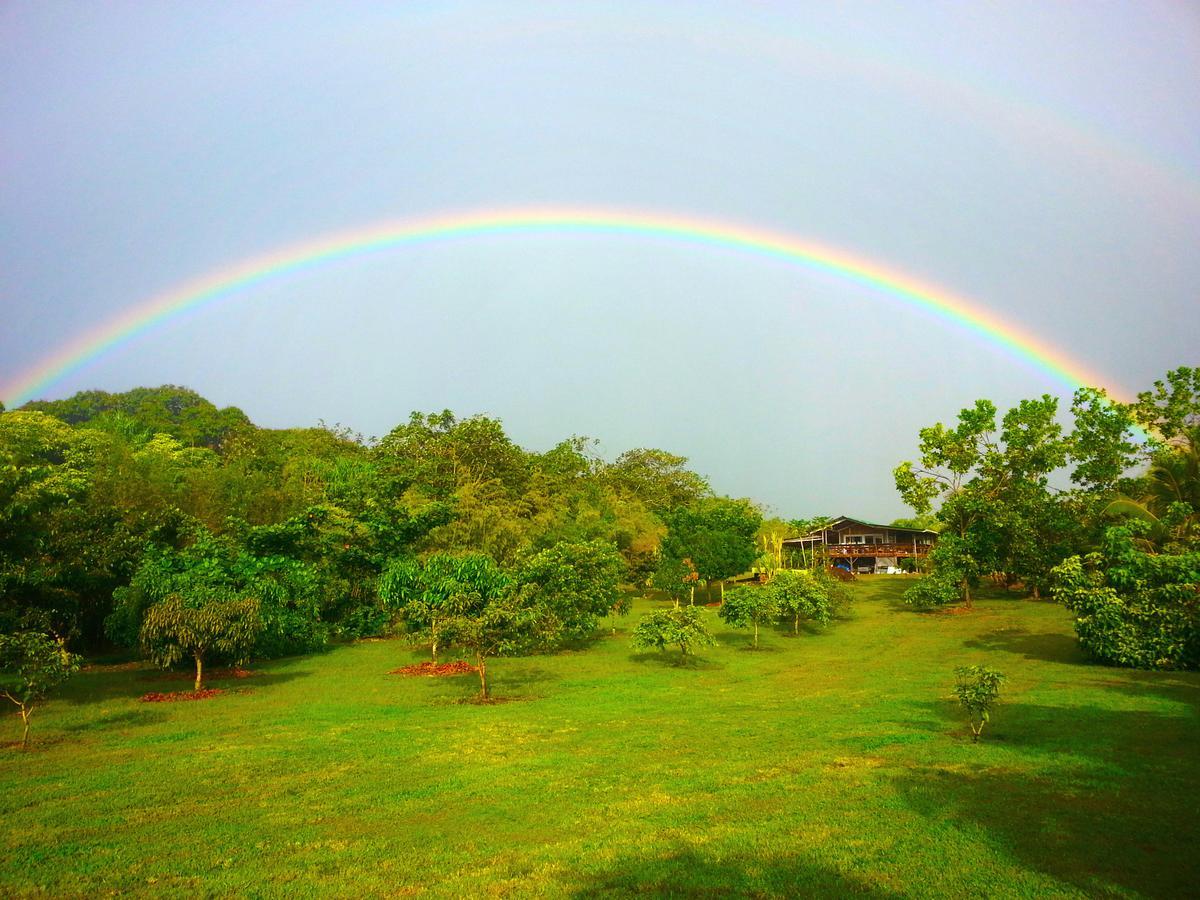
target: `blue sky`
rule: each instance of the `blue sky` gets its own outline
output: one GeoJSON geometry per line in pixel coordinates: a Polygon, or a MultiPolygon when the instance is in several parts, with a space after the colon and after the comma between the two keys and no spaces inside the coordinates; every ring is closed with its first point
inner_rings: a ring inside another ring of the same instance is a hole
{"type": "MultiPolygon", "coordinates": [[[[179,283],[288,244],[379,222],[443,212],[541,204],[643,208],[765,227],[835,246],[970,298],[1132,390],[1196,358],[1200,319],[1200,14],[1189,4],[931,3],[509,3],[337,4],[41,3],[0,6],[0,383],[19,375],[66,340],[179,283]]],[[[688,456],[721,492],[754,497],[788,516],[843,512],[881,520],[903,513],[889,471],[914,451],[917,430],[986,395],[1002,406],[1065,386],[944,322],[888,302],[861,287],[749,257],[628,238],[511,235],[387,253],[280,280],[147,333],[46,392],[183,383],[272,427],[338,421],[380,435],[415,409],[498,415],[518,442],[539,450],[574,432],[598,437],[610,457],[633,446],[658,446],[688,456]]]]}

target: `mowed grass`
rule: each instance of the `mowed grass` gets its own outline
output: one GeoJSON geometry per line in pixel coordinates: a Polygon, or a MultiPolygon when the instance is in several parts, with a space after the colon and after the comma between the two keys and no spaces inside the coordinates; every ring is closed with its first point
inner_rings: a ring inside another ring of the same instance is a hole
{"type": "Polygon", "coordinates": [[[905,578],[877,576],[854,585],[855,602],[844,618],[821,633],[766,632],[761,651],[746,650],[747,635],[710,618],[721,643],[688,669],[631,649],[628,633],[649,600],[587,650],[493,662],[494,691],[514,702],[483,706],[460,702],[478,690],[474,675],[431,680],[385,674],[423,656],[399,641],[364,642],[310,657],[264,663],[255,679],[220,683],[238,692],[200,703],[142,704],[145,691],[187,689],[147,671],[92,671],[81,674],[35,718],[33,752],[0,749],[0,790],[5,850],[0,868],[0,895],[96,895],[108,892],[183,895],[615,896],[638,892],[674,895],[1194,896],[1200,880],[1197,846],[1200,787],[1200,675],[1119,670],[1089,664],[1077,649],[1068,612],[1053,604],[994,595],[968,615],[915,614],[897,603],[905,578]],[[952,698],[953,667],[976,661],[1008,673],[1004,703],[976,746],[952,698]]]}

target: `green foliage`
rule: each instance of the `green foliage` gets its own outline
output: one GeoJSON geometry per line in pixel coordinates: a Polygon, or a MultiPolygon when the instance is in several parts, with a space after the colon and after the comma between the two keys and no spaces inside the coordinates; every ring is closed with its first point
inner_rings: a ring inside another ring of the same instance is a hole
{"type": "Polygon", "coordinates": [[[421,562],[411,558],[403,558],[392,561],[381,576],[379,594],[385,606],[401,620],[407,633],[429,644],[433,661],[437,661],[439,652],[455,637],[448,624],[455,616],[469,615],[506,595],[510,587],[510,579],[487,554],[436,554],[421,562]]]}
{"type": "MultiPolygon", "coordinates": [[[[940,424],[920,430],[920,463],[904,462],[893,472],[900,495],[921,515],[927,515],[938,500],[937,517],[944,525],[938,545],[952,548],[943,551],[941,571],[935,559],[934,572],[945,582],[957,576],[960,598],[970,605],[972,583],[981,573],[1008,572],[1011,580],[1033,577],[1069,549],[1060,526],[1070,520],[1054,508],[1057,500],[1048,485],[1050,473],[1066,464],[1072,444],[1057,421],[1057,399],[1047,395],[1034,400],[1024,400],[1006,413],[997,427],[995,405],[980,399],[973,408],[961,410],[954,429],[940,424]]],[[[917,596],[933,587],[919,589],[917,596]]]]}
{"type": "Polygon", "coordinates": [[[0,693],[19,708],[23,725],[22,747],[28,748],[29,722],[33,709],[53,689],[80,669],[81,658],[67,651],[63,643],[39,632],[18,632],[11,634],[0,634],[0,693]]]}
{"type": "Polygon", "coordinates": [[[956,681],[955,693],[968,716],[974,742],[978,741],[984,726],[990,719],[991,711],[999,699],[1001,684],[1006,681],[1006,676],[999,671],[980,665],[973,665],[955,668],[956,681]]]}
{"type": "Polygon", "coordinates": [[[801,621],[812,621],[821,626],[828,625],[832,618],[835,607],[846,601],[847,593],[841,584],[821,570],[782,570],[776,573],[764,590],[774,596],[781,614],[793,620],[793,633],[798,635],[801,621]]]}
{"type": "Polygon", "coordinates": [[[718,612],[718,617],[735,628],[753,628],[752,647],[758,648],[759,629],[760,625],[773,623],[781,613],[778,593],[765,587],[737,586],[726,592],[724,599],[718,612]]]}
{"type": "Polygon", "coordinates": [[[238,429],[249,426],[249,420],[242,411],[232,407],[220,410],[195,392],[183,387],[165,385],[157,388],[138,388],[115,394],[102,391],[83,391],[61,401],[38,401],[27,403],[22,409],[42,411],[72,425],[96,423],[104,429],[144,435],[167,434],[190,446],[217,448],[238,429]]]}
{"type": "Polygon", "coordinates": [[[680,651],[680,664],[687,663],[695,647],[716,646],[716,641],[707,628],[701,608],[676,604],[669,608],[654,610],[643,617],[633,632],[633,646],[637,648],[656,649],[663,651],[669,646],[677,646],[680,651]]]}
{"type": "Polygon", "coordinates": [[[661,450],[641,448],[624,452],[604,473],[605,479],[624,494],[636,498],[648,508],[660,516],[666,516],[673,510],[693,505],[702,499],[711,495],[711,488],[705,479],[686,468],[687,459],[661,450]]]}
{"type": "Polygon", "coordinates": [[[622,601],[619,586],[626,571],[625,562],[613,546],[599,540],[582,543],[559,542],[524,561],[518,568],[514,577],[515,586],[526,602],[542,609],[553,621],[552,629],[568,639],[580,639],[588,637],[594,632],[599,619],[615,611],[622,601]]]}
{"type": "Polygon", "coordinates": [[[686,598],[692,599],[694,595],[694,588],[700,577],[690,559],[664,556],[660,559],[651,581],[653,588],[664,592],[673,600],[678,602],[686,598]]]}
{"type": "Polygon", "coordinates": [[[181,549],[150,547],[128,585],[115,591],[113,611],[106,621],[106,631],[113,641],[125,647],[138,646],[146,610],[174,595],[195,606],[216,599],[228,601],[251,596],[258,601],[261,626],[256,633],[255,654],[267,658],[318,649],[326,643],[329,629],[321,619],[319,577],[313,567],[285,555],[255,555],[229,536],[214,535],[203,529],[194,529],[188,544],[181,549]]]}
{"type": "Polygon", "coordinates": [[[217,655],[235,664],[242,664],[248,660],[263,626],[259,599],[251,597],[235,600],[185,598],[178,595],[172,595],[150,607],[143,618],[139,639],[142,652],[157,665],[167,669],[185,658],[193,658],[196,668],[195,690],[202,690],[203,661],[217,655]]]}
{"type": "Polygon", "coordinates": [[[1090,554],[1070,557],[1052,571],[1052,596],[1076,613],[1075,629],[1082,647],[1092,657],[1107,664],[1140,668],[1177,669],[1200,669],[1200,550],[1168,555],[1148,552],[1139,547],[1137,536],[1145,527],[1134,524],[1107,528],[1101,550],[1090,554]]]}
{"type": "Polygon", "coordinates": [[[692,505],[674,510],[665,516],[667,531],[662,543],[663,558],[677,560],[690,559],[700,579],[707,581],[730,578],[748,570],[757,556],[756,539],[762,520],[761,512],[749,501],[715,497],[703,499],[692,505]]]}

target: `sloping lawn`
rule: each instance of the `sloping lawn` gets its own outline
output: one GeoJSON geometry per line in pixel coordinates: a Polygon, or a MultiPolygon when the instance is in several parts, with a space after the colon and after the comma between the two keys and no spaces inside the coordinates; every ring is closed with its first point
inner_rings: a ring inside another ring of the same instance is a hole
{"type": "MultiPolygon", "coordinates": [[[[1200,675],[1116,670],[1087,663],[1076,647],[1068,612],[1053,604],[994,595],[967,615],[913,614],[896,601],[907,579],[878,575],[855,584],[852,610],[825,632],[764,634],[762,651],[747,650],[748,638],[709,615],[720,643],[689,669],[631,649],[628,634],[647,601],[587,650],[493,662],[494,692],[513,701],[484,706],[460,702],[478,690],[475,677],[403,678],[386,672],[423,657],[397,641],[364,642],[311,657],[264,663],[257,678],[213,683],[232,692],[197,703],[139,703],[142,693],[188,689],[149,670],[93,670],[80,675],[34,718],[32,752],[0,747],[0,804],[4,842],[0,894],[95,895],[105,893],[259,895],[597,896],[643,892],[701,895],[1189,896],[1199,883],[1200,675]],[[977,746],[951,698],[954,666],[982,661],[1009,674],[1004,701],[977,746]]],[[[5,719],[6,739],[19,737],[18,722],[5,719]]]]}

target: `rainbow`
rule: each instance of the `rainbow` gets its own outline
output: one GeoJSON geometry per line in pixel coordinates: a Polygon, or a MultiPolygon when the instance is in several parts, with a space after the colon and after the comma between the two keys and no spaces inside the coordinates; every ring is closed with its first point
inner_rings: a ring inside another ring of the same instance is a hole
{"type": "Polygon", "coordinates": [[[921,310],[1002,349],[1072,390],[1082,385],[1106,386],[1111,394],[1126,393],[1063,352],[995,315],[978,303],[856,255],[781,232],[726,222],[649,211],[590,208],[519,208],[460,212],[406,221],[386,222],[285,247],[202,276],[153,297],[69,341],[0,388],[0,394],[12,407],[22,404],[103,355],[186,312],[230,296],[245,293],[266,282],[336,262],[402,247],[495,235],[576,233],[629,236],[715,248],[780,261],[866,286],[884,298],[921,310]]]}

